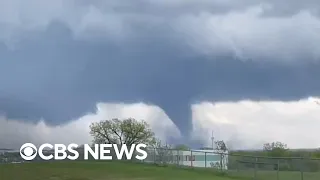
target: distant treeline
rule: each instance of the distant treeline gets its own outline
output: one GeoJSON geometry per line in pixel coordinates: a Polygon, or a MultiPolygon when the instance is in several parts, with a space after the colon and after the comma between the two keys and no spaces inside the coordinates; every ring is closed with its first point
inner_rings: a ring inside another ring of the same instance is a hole
{"type": "Polygon", "coordinates": [[[244,150],[238,151],[230,151],[230,154],[238,155],[242,155],[247,156],[245,155],[252,156],[257,156],[276,157],[300,157],[309,158],[320,159],[320,150],[312,150],[314,151],[308,150],[294,150],[286,149],[288,150],[270,151],[261,150],[259,151],[242,151],[244,150]]]}

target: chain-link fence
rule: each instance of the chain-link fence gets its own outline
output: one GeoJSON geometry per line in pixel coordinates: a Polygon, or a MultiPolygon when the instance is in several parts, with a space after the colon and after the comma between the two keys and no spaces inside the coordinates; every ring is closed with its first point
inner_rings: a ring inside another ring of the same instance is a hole
{"type": "MultiPolygon", "coordinates": [[[[238,155],[230,153],[225,153],[214,150],[192,150],[186,151],[162,148],[149,148],[147,151],[148,155],[145,160],[138,162],[154,164],[165,166],[189,167],[193,168],[206,169],[223,173],[231,176],[240,177],[257,180],[320,180],[320,159],[314,159],[298,157],[263,157],[243,155],[238,155]]],[[[5,153],[0,153],[0,163],[19,163],[24,162],[21,158],[19,152],[7,152],[5,153]]],[[[83,155],[83,151],[78,149],[80,155],[78,160],[82,160],[83,155]]],[[[37,157],[32,161],[44,161],[37,157]]],[[[115,153],[111,152],[111,155],[116,159],[115,153]]],[[[93,159],[90,155],[88,159],[93,159]]],[[[50,154],[53,152],[48,152],[46,153],[50,154]]]]}
{"type": "Polygon", "coordinates": [[[149,163],[175,165],[182,167],[205,168],[209,168],[215,171],[221,172],[230,175],[228,176],[240,177],[257,180],[320,180],[320,159],[316,159],[297,157],[277,157],[255,156],[243,155],[221,152],[212,150],[202,151],[196,150],[186,151],[166,149],[166,153],[159,154],[157,149],[148,149],[148,158],[143,162],[149,163]]]}

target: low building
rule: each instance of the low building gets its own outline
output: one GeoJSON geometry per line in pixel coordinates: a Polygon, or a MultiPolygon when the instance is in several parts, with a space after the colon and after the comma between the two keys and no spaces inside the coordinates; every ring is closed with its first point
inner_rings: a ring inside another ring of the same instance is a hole
{"type": "Polygon", "coordinates": [[[180,157],[179,162],[181,162],[181,165],[188,166],[197,167],[216,168],[221,168],[226,170],[227,168],[228,161],[228,157],[227,152],[223,152],[218,150],[191,150],[189,151],[177,151],[173,154],[177,156],[179,159],[180,157]]]}
{"type": "Polygon", "coordinates": [[[170,164],[174,164],[178,165],[195,167],[212,168],[222,169],[227,170],[228,168],[228,152],[225,152],[217,150],[211,150],[165,150],[168,152],[164,152],[164,150],[148,150],[148,156],[146,160],[144,160],[144,162],[151,163],[164,162],[170,164]]]}

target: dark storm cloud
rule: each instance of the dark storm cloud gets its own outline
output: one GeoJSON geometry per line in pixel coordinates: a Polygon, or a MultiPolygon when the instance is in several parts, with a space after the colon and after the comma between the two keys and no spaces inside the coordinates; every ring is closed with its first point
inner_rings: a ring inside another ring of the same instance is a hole
{"type": "MultiPolygon", "coordinates": [[[[320,95],[320,86],[317,79],[320,74],[318,61],[307,61],[312,57],[317,58],[317,35],[312,34],[318,26],[312,16],[300,16],[312,27],[302,33],[294,26],[290,27],[294,21],[287,20],[289,25],[285,26],[283,21],[273,19],[263,22],[256,13],[234,14],[225,18],[226,13],[245,11],[248,7],[267,2],[274,7],[263,11],[260,15],[279,16],[298,13],[302,10],[315,8],[314,1],[308,1],[302,6],[297,2],[285,7],[287,1],[215,1],[211,3],[204,1],[141,1],[135,3],[127,3],[116,1],[79,1],[72,3],[56,0],[45,5],[39,2],[22,6],[0,7],[0,35],[0,39],[10,44],[16,32],[19,40],[14,46],[14,50],[6,49],[8,44],[0,46],[0,112],[11,118],[33,121],[43,118],[50,124],[56,125],[81,116],[94,109],[96,102],[136,102],[140,101],[159,105],[186,135],[191,127],[191,115],[190,104],[204,100],[216,101],[235,101],[243,99],[259,100],[263,99],[292,100],[304,97],[320,95]],[[242,48],[243,52],[256,57],[250,61],[245,58],[235,59],[229,47],[237,52],[242,48]],[[295,56],[293,63],[283,63],[282,54],[295,56]],[[202,45],[214,52],[208,56],[200,52],[202,45]],[[205,16],[197,16],[203,12],[210,13],[205,16]],[[177,26],[182,19],[182,30],[177,26]],[[239,48],[234,47],[234,42],[239,42],[239,48]],[[19,7],[29,7],[22,11],[19,7]],[[236,41],[230,42],[234,35],[236,41]],[[57,22],[49,23],[56,18],[57,22]],[[45,31],[38,30],[44,27],[45,31]],[[194,30],[189,34],[189,29],[194,30]]],[[[17,1],[20,6],[23,1],[17,1]]]]}
{"type": "Polygon", "coordinates": [[[215,57],[205,57],[194,52],[190,49],[181,45],[181,39],[170,36],[153,36],[158,38],[148,39],[146,35],[125,45],[119,46],[106,42],[87,42],[72,39],[70,31],[62,24],[54,23],[46,32],[23,39],[15,51],[9,51],[5,46],[1,46],[0,63],[0,111],[10,118],[29,120],[35,120],[43,118],[50,124],[55,125],[63,123],[73,118],[81,116],[92,110],[97,102],[135,102],[142,101],[160,106],[185,134],[191,129],[191,114],[190,105],[201,100],[220,101],[235,101],[243,99],[252,99],[256,100],[267,99],[287,100],[298,99],[303,97],[320,95],[320,86],[318,82],[320,63],[302,63],[295,65],[282,65],[277,63],[242,61],[227,56],[215,57]]]}

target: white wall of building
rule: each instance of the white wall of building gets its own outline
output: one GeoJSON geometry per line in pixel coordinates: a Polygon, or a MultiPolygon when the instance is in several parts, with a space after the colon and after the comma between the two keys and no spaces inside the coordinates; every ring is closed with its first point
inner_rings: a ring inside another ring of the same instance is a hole
{"type": "MultiPolygon", "coordinates": [[[[227,153],[229,152],[223,152],[226,154],[221,156],[222,151],[214,150],[202,150],[182,151],[172,150],[172,154],[170,153],[172,157],[167,157],[172,161],[168,160],[167,163],[168,163],[181,165],[195,167],[217,168],[220,168],[220,163],[222,159],[222,168],[224,169],[228,169],[227,165],[228,163],[228,157],[227,153]]],[[[154,162],[155,154],[151,151],[149,151],[148,158],[144,161],[146,162],[150,162],[150,163],[154,162]]],[[[156,150],[156,154],[158,154],[156,150]]]]}

